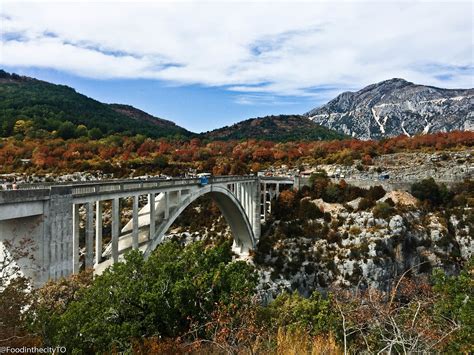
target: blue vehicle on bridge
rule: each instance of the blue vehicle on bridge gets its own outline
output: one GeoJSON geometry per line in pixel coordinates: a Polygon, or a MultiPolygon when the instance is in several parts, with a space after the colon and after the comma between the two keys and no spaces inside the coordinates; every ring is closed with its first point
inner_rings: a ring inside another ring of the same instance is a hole
{"type": "Polygon", "coordinates": [[[212,174],[208,173],[201,173],[197,175],[200,180],[200,184],[201,186],[205,186],[205,185],[209,184],[209,180],[212,176],[212,174]]]}

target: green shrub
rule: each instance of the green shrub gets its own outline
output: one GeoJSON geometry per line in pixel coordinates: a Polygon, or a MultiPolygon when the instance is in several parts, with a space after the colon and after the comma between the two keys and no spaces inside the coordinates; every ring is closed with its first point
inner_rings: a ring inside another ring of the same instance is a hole
{"type": "Polygon", "coordinates": [[[304,330],[309,332],[310,334],[315,335],[322,333],[327,333],[332,329],[334,329],[336,316],[335,310],[331,306],[331,300],[323,297],[320,293],[315,292],[308,298],[304,298],[296,292],[292,294],[285,293],[278,296],[267,308],[263,310],[264,314],[269,326],[275,329],[282,328],[290,330],[304,330]]]}
{"type": "Polygon", "coordinates": [[[64,121],[59,127],[57,131],[58,136],[64,139],[68,139],[73,138],[76,136],[76,127],[73,123],[69,121],[64,121]]]}
{"type": "Polygon", "coordinates": [[[367,210],[371,208],[375,205],[375,202],[372,200],[367,198],[363,198],[359,201],[358,208],[360,210],[367,210]]]}
{"type": "Polygon", "coordinates": [[[372,211],[375,218],[380,218],[385,219],[391,216],[395,211],[395,209],[387,203],[385,202],[380,202],[375,205],[375,206],[372,211]]]}
{"type": "Polygon", "coordinates": [[[416,183],[411,186],[411,191],[412,195],[422,201],[426,201],[434,206],[438,206],[442,204],[447,203],[452,197],[450,193],[444,184],[438,185],[433,178],[429,178],[416,183]]]}
{"type": "Polygon", "coordinates": [[[456,332],[450,336],[449,341],[446,345],[444,351],[447,353],[472,353],[474,350],[473,342],[474,326],[474,290],[473,283],[474,259],[471,258],[470,262],[466,263],[464,270],[457,276],[448,276],[442,271],[438,269],[433,273],[434,290],[437,294],[434,313],[440,322],[448,321],[453,322],[459,326],[456,332]]]}
{"type": "Polygon", "coordinates": [[[378,185],[376,186],[371,186],[368,190],[366,194],[366,197],[371,200],[376,201],[380,199],[385,196],[386,192],[384,188],[382,186],[378,185]]]}
{"type": "Polygon", "coordinates": [[[298,215],[300,219],[305,220],[310,220],[319,218],[323,217],[323,214],[317,205],[306,199],[300,202],[299,210],[298,215]]]}
{"type": "MultiPolygon", "coordinates": [[[[201,243],[195,243],[185,247],[175,242],[168,242],[158,247],[155,253],[145,260],[139,251],[132,251],[125,256],[126,262],[115,264],[95,279],[92,285],[79,293],[75,301],[71,302],[63,313],[51,312],[50,317],[37,324],[40,330],[46,326],[55,330],[51,343],[66,346],[70,352],[88,353],[107,352],[114,348],[118,351],[130,350],[132,340],[151,336],[175,337],[188,332],[193,324],[205,324],[210,318],[217,304],[238,308],[242,304],[236,303],[237,299],[248,302],[255,289],[257,278],[252,267],[244,261],[232,262],[230,242],[213,248],[207,248],[201,243]]],[[[205,327],[198,327],[197,334],[205,338],[205,327]]]]}

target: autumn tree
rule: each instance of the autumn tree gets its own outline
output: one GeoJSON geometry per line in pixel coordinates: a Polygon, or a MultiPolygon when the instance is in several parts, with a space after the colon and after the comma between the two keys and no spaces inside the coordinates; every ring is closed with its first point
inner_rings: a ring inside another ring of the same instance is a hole
{"type": "Polygon", "coordinates": [[[25,136],[30,132],[33,127],[33,121],[29,120],[25,120],[19,119],[21,120],[16,121],[14,125],[13,132],[16,134],[20,134],[25,136]]]}

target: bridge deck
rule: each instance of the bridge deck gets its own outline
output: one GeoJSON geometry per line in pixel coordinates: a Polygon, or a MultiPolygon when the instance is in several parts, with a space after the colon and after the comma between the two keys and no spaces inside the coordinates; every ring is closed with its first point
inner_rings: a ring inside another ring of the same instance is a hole
{"type": "MultiPolygon", "coordinates": [[[[200,178],[181,178],[173,179],[151,178],[149,179],[104,180],[99,181],[33,184],[25,184],[20,186],[18,190],[6,190],[0,191],[0,205],[18,202],[24,202],[40,200],[47,200],[51,194],[71,194],[74,200],[89,197],[97,198],[98,195],[104,195],[103,198],[111,198],[111,195],[119,193],[120,196],[125,195],[129,196],[131,193],[138,192],[146,193],[155,190],[182,188],[186,186],[195,186],[200,184],[200,178]]],[[[209,179],[209,184],[222,184],[254,181],[258,178],[254,176],[217,176],[209,179]]]]}

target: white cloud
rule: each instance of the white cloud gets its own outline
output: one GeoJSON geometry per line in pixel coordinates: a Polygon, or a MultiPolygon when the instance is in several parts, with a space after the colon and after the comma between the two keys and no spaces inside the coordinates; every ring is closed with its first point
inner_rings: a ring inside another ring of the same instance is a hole
{"type": "Polygon", "coordinates": [[[473,27],[471,2],[393,2],[331,1],[303,2],[266,1],[242,2],[130,2],[118,1],[84,2],[3,1],[1,12],[2,39],[0,61],[3,65],[52,68],[83,76],[97,78],[146,78],[166,80],[174,84],[199,84],[209,86],[229,86],[230,90],[246,93],[241,102],[246,103],[251,92],[272,95],[314,96],[318,87],[355,88],[393,77],[401,77],[415,82],[446,87],[473,87],[473,27]]]}

